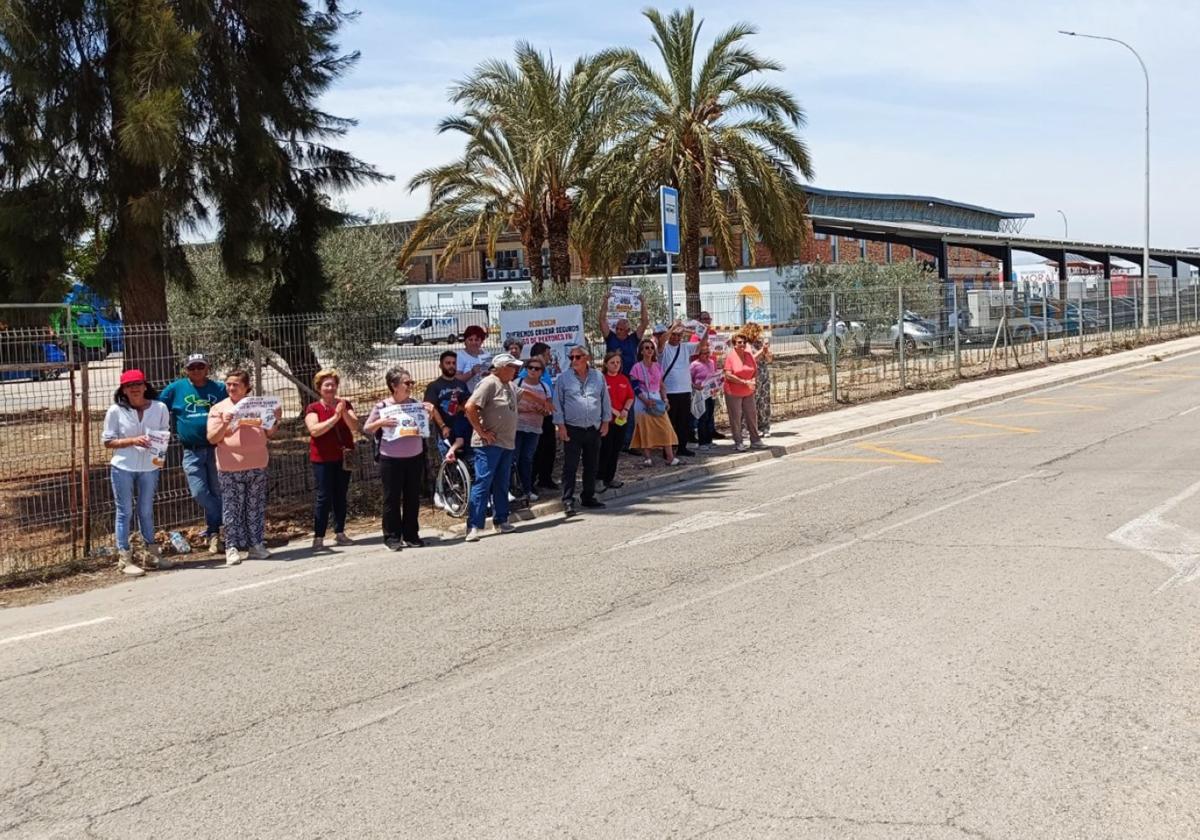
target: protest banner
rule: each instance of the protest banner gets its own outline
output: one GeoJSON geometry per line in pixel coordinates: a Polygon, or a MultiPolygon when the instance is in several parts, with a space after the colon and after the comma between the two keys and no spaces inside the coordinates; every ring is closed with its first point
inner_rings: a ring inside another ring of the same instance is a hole
{"type": "Polygon", "coordinates": [[[610,329],[621,319],[627,319],[633,328],[640,320],[643,304],[641,290],[633,287],[623,286],[613,286],[609,289],[607,316],[610,329]]]}
{"type": "Polygon", "coordinates": [[[398,422],[397,427],[383,427],[383,439],[387,441],[393,441],[403,437],[417,436],[422,438],[430,436],[430,417],[423,403],[415,402],[386,406],[379,411],[380,419],[396,418],[398,422]]]}
{"type": "Polygon", "coordinates": [[[260,427],[265,430],[274,427],[276,420],[276,413],[281,407],[280,398],[272,396],[259,396],[257,397],[245,397],[235,405],[234,418],[232,428],[236,429],[241,425],[260,427]]]}
{"type": "Polygon", "coordinates": [[[518,310],[503,310],[500,314],[500,324],[502,340],[516,339],[522,341],[522,358],[529,358],[529,346],[542,341],[550,346],[552,358],[549,366],[552,376],[556,376],[569,367],[568,352],[570,347],[584,345],[583,318],[582,306],[578,305],[518,310]]]}
{"type": "Polygon", "coordinates": [[[695,340],[700,341],[704,340],[708,332],[709,326],[695,319],[684,322],[684,326],[694,334],[695,340]]]}
{"type": "Polygon", "coordinates": [[[711,354],[715,357],[723,354],[727,352],[729,348],[730,335],[713,332],[707,338],[709,345],[711,354]]]}
{"type": "Polygon", "coordinates": [[[170,432],[166,430],[148,430],[146,434],[150,442],[149,450],[151,454],[152,464],[156,467],[160,468],[164,466],[166,461],[166,456],[170,441],[170,432]]]}

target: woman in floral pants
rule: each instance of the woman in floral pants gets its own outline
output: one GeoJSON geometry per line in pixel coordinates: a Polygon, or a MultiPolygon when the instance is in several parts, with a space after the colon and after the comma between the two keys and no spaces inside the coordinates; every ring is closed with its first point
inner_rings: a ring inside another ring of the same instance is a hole
{"type": "Polygon", "coordinates": [[[238,417],[237,404],[250,393],[250,380],[247,371],[235,370],[228,374],[225,381],[229,397],[210,408],[207,432],[208,440],[215,445],[218,476],[222,494],[223,517],[226,539],[226,566],[236,565],[246,558],[265,559],[270,556],[264,544],[264,533],[267,490],[268,440],[274,437],[280,417],[280,409],[274,409],[274,423],[263,417],[238,417]]]}

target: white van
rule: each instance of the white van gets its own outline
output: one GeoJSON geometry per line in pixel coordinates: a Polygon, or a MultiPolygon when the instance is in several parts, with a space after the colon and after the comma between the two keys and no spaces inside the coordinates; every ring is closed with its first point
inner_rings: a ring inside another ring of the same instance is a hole
{"type": "Polygon", "coordinates": [[[419,345],[425,342],[434,343],[441,341],[452,343],[460,341],[464,330],[470,325],[479,325],[486,331],[488,327],[488,316],[486,312],[474,309],[458,311],[411,317],[394,331],[394,339],[397,345],[412,344],[419,345]]]}

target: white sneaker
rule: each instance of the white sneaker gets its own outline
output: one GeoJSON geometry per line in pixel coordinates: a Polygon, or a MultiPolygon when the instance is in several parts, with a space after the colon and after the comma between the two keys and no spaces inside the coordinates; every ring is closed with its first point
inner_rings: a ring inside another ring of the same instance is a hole
{"type": "Polygon", "coordinates": [[[446,507],[444,499],[441,494],[435,491],[433,497],[433,503],[436,508],[444,509],[446,507]]]}
{"type": "Polygon", "coordinates": [[[220,538],[218,534],[209,535],[208,542],[208,553],[211,555],[217,555],[220,551],[220,538]]]}
{"type": "Polygon", "coordinates": [[[134,564],[132,557],[132,551],[128,550],[122,550],[118,552],[118,567],[123,574],[132,577],[138,577],[145,575],[145,570],[134,564]]]}
{"type": "Polygon", "coordinates": [[[493,525],[493,528],[496,533],[505,534],[515,532],[515,527],[508,521],[502,523],[493,525]]]}
{"type": "Polygon", "coordinates": [[[226,550],[226,566],[234,566],[240,564],[242,560],[241,554],[235,546],[229,545],[226,550]]]}
{"type": "Polygon", "coordinates": [[[260,543],[250,548],[249,553],[249,558],[259,560],[269,559],[270,553],[263,543],[260,543]]]}
{"type": "Polygon", "coordinates": [[[343,532],[335,533],[335,544],[339,546],[346,546],[354,544],[354,540],[349,537],[343,532]]]}
{"type": "Polygon", "coordinates": [[[679,466],[681,463],[680,459],[676,457],[669,462],[667,462],[667,466],[679,466]]]}
{"type": "Polygon", "coordinates": [[[480,529],[474,528],[470,528],[465,537],[465,542],[478,542],[481,538],[481,534],[480,529]]]}

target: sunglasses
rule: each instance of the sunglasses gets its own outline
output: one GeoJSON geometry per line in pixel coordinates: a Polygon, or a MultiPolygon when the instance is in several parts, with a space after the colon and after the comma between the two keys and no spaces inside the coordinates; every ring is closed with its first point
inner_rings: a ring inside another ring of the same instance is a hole
{"type": "Polygon", "coordinates": [[[143,381],[136,382],[131,382],[125,383],[120,387],[124,388],[143,387],[147,384],[143,381]]]}
{"type": "Polygon", "coordinates": [[[582,354],[571,354],[568,358],[572,360],[586,359],[586,356],[582,354]]]}
{"type": "Polygon", "coordinates": [[[526,368],[530,371],[540,371],[544,370],[543,366],[539,365],[527,365],[526,368]]]}

